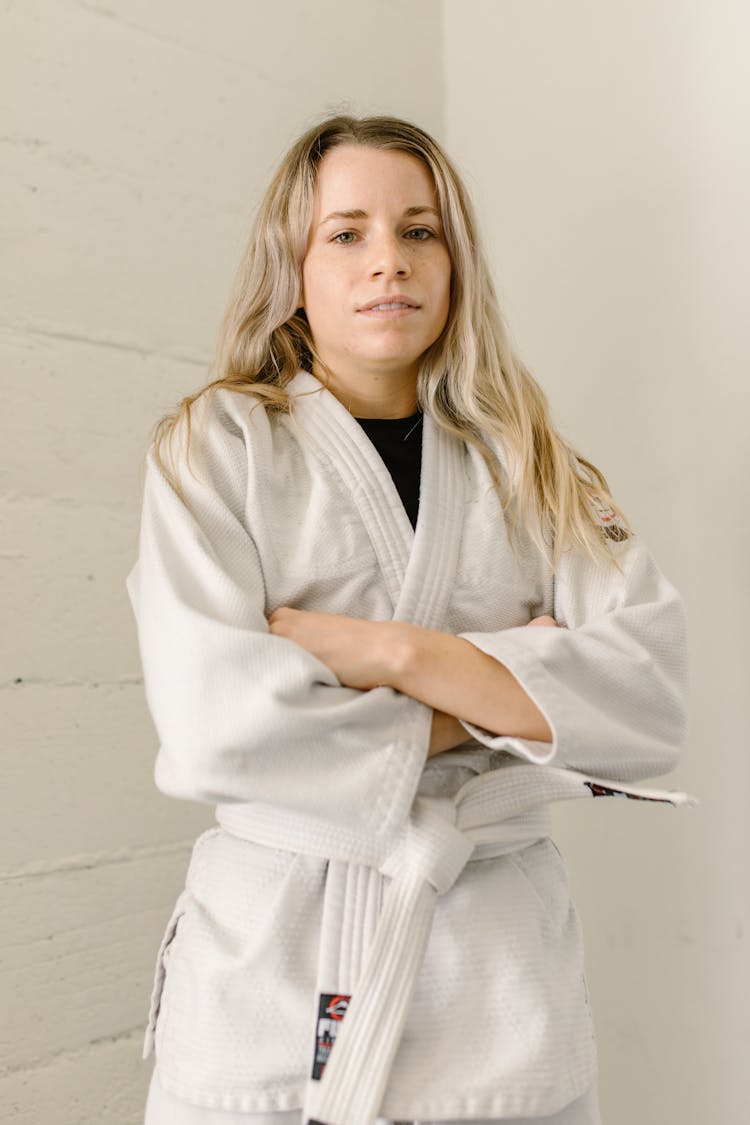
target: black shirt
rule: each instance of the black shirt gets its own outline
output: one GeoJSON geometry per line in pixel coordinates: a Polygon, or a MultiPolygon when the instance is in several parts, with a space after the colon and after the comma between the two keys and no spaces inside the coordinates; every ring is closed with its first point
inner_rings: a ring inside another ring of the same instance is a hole
{"type": "Polygon", "coordinates": [[[412,526],[416,528],[419,500],[419,489],[421,470],[422,440],[422,411],[418,411],[408,417],[389,419],[367,418],[356,418],[381,457],[392,477],[412,526]]]}

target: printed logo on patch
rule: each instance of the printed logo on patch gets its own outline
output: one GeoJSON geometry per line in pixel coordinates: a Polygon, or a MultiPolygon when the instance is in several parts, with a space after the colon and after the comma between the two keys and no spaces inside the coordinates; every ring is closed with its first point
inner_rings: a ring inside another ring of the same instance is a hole
{"type": "Polygon", "coordinates": [[[313,1063],[312,1076],[313,1080],[320,1080],[324,1071],[340,1026],[348,1008],[351,997],[343,994],[320,994],[315,1041],[315,1050],[313,1063]]]}
{"type": "Polygon", "coordinates": [[[614,788],[590,781],[585,781],[585,786],[589,788],[593,797],[609,796],[622,798],[626,798],[634,800],[649,801],[660,803],[671,803],[668,798],[660,798],[630,793],[614,788]]]}
{"type": "Polygon", "coordinates": [[[591,503],[596,518],[604,534],[614,541],[619,542],[629,538],[627,530],[613,509],[597,497],[593,497],[591,503]]]}

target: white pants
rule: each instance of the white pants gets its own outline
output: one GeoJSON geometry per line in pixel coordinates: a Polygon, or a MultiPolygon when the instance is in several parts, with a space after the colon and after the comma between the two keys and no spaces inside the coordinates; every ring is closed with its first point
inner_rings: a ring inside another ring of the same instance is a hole
{"type": "MultiPolygon", "coordinates": [[[[301,1110],[255,1114],[249,1114],[200,1108],[180,1100],[164,1090],[158,1082],[157,1073],[153,1071],[146,1109],[144,1125],[303,1125],[301,1110]]],[[[556,1114],[544,1117],[485,1120],[474,1120],[471,1125],[601,1125],[596,1087],[556,1114]]],[[[463,1122],[452,1121],[392,1123],[382,1118],[377,1118],[377,1125],[464,1125],[463,1122]]]]}

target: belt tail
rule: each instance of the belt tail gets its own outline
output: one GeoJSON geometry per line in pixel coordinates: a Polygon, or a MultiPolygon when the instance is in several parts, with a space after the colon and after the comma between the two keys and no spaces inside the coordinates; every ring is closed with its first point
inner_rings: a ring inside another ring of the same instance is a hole
{"type": "Polygon", "coordinates": [[[358,982],[321,1079],[309,1082],[302,1121],[324,1123],[328,1125],[371,1125],[377,1119],[395,1053],[398,1047],[430,934],[437,896],[435,888],[417,874],[409,872],[392,879],[384,898],[383,909],[358,982]]]}

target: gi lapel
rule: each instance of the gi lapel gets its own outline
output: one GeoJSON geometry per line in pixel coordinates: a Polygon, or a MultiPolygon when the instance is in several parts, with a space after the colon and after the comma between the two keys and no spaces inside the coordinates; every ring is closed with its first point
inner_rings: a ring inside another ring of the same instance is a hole
{"type": "MultiPolygon", "coordinates": [[[[352,495],[370,539],[393,607],[393,619],[433,629],[441,629],[457,570],[464,515],[464,444],[435,425],[429,413],[424,415],[419,508],[416,529],[412,527],[390,473],[362,427],[337,398],[314,375],[301,369],[286,388],[294,396],[293,417],[316,456],[337,474],[352,495]]],[[[383,871],[331,857],[327,867],[318,968],[314,1054],[303,1119],[327,1120],[326,1098],[320,1087],[340,1027],[361,975],[376,933],[384,896],[383,871]],[[312,1106],[321,1095],[325,1117],[318,1117],[312,1106]]],[[[400,907],[407,921],[415,913],[418,933],[410,933],[410,955],[418,964],[428,939],[435,891],[420,881],[410,881],[405,893],[398,885],[389,898],[391,914],[400,907]],[[425,909],[415,911],[414,894],[425,909]]],[[[385,1055],[370,1076],[372,1084],[357,1111],[363,1125],[370,1125],[390,1067],[385,1055]]],[[[405,994],[395,1006],[392,1020],[383,1017],[382,1035],[390,1058],[398,1043],[408,1000],[405,994]]],[[[468,841],[460,840],[464,862],[472,848],[468,841]]],[[[351,1093],[342,1091],[343,1102],[347,1103],[351,1093]]],[[[381,960],[388,964],[388,946],[381,960]]],[[[340,1110],[349,1122],[349,1109],[340,1110]]],[[[415,983],[409,980],[409,997],[415,983]]]]}
{"type": "Polygon", "coordinates": [[[353,416],[316,377],[301,369],[286,387],[295,396],[293,414],[318,457],[332,467],[352,493],[373,546],[393,607],[393,620],[408,621],[426,628],[440,629],[456,574],[463,524],[464,478],[463,459],[465,455],[463,443],[436,425],[429,413],[424,415],[419,509],[416,530],[412,527],[389,472],[377,450],[353,416]]]}

